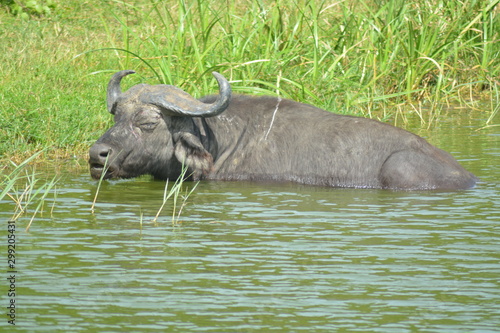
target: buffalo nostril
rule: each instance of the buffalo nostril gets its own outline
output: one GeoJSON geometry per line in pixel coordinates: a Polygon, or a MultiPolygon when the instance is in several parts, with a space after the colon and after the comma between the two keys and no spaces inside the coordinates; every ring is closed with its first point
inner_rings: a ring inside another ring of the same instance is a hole
{"type": "Polygon", "coordinates": [[[111,149],[104,149],[99,152],[99,156],[105,159],[111,154],[111,149]]]}
{"type": "Polygon", "coordinates": [[[89,158],[89,163],[95,165],[105,165],[107,162],[109,165],[109,161],[108,161],[111,157],[113,152],[112,148],[108,145],[100,143],[95,143],[90,149],[89,154],[90,160],[89,158]]]}

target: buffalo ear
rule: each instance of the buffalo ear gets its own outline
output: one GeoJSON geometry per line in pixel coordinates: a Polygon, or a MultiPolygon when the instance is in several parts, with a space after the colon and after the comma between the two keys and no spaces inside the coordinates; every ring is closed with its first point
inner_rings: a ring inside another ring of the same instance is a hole
{"type": "Polygon", "coordinates": [[[176,158],[182,163],[188,167],[188,173],[192,173],[193,180],[198,180],[207,175],[211,172],[213,165],[213,157],[203,146],[198,137],[188,132],[183,132],[181,133],[177,133],[174,137],[175,146],[174,151],[176,158]]]}

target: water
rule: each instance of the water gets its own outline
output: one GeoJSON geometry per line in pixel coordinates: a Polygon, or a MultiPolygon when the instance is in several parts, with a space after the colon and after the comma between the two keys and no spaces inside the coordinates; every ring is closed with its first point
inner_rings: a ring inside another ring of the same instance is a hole
{"type": "MultiPolygon", "coordinates": [[[[9,325],[7,316],[1,316],[0,331],[45,332],[428,332],[500,332],[500,170],[499,128],[477,131],[477,123],[451,119],[432,131],[419,131],[431,141],[454,154],[463,165],[481,178],[481,183],[472,190],[457,192],[405,192],[374,190],[337,189],[296,185],[234,182],[202,182],[183,209],[179,226],[171,223],[172,202],[167,205],[157,223],[151,222],[161,205],[164,184],[145,178],[103,183],[94,215],[89,211],[97,187],[84,170],[63,170],[52,214],[50,199],[42,216],[37,216],[29,232],[23,231],[31,216],[22,217],[16,223],[16,327],[9,325]]],[[[8,311],[8,274],[4,271],[0,302],[4,312],[8,311]]],[[[13,206],[5,200],[0,205],[0,217],[6,222],[12,214],[13,206]]],[[[7,246],[2,246],[2,260],[7,263],[7,246]]],[[[3,227],[2,242],[7,245],[7,230],[3,227]]]]}

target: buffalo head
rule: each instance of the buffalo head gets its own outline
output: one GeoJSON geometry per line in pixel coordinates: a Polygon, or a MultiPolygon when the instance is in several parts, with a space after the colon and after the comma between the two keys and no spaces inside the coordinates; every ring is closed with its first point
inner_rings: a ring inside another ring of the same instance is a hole
{"type": "Polygon", "coordinates": [[[192,117],[212,117],[218,115],[228,107],[231,97],[231,89],[227,80],[221,74],[213,73],[219,84],[219,95],[212,104],[203,103],[178,88],[168,85],[153,85],[141,84],[134,86],[125,92],[121,92],[120,83],[122,78],[136,72],[129,70],[124,70],[113,75],[107,87],[107,109],[114,117],[115,124],[91,146],[89,160],[91,176],[96,179],[100,178],[105,171],[104,178],[128,178],[146,174],[150,174],[158,178],[165,179],[178,177],[184,164],[188,166],[194,178],[209,173],[213,165],[212,157],[196,134],[192,117]]]}

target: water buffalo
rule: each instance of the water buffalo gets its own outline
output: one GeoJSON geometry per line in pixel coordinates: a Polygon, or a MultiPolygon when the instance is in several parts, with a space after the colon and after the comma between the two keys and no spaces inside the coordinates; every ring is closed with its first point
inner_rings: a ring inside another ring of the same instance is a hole
{"type": "Polygon", "coordinates": [[[338,187],[373,188],[414,190],[425,189],[466,189],[474,186],[477,178],[465,169],[448,153],[433,146],[422,138],[402,129],[371,119],[334,114],[312,106],[277,97],[231,96],[230,84],[221,74],[213,73],[219,84],[219,95],[205,97],[198,100],[174,86],[139,84],[122,93],[120,86],[121,79],[135,71],[125,70],[113,75],[107,87],[107,109],[114,117],[115,123],[90,149],[90,171],[93,178],[99,179],[104,171],[104,178],[128,178],[148,174],[160,179],[177,179],[185,163],[192,179],[269,181],[290,182],[338,187]]]}

